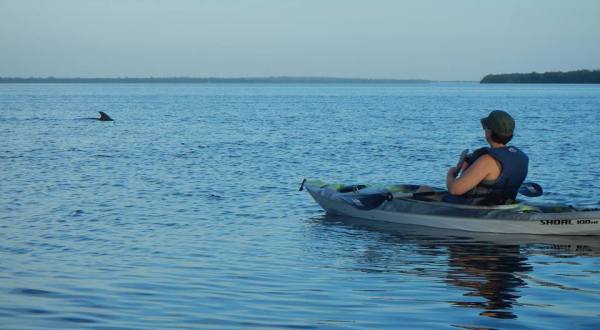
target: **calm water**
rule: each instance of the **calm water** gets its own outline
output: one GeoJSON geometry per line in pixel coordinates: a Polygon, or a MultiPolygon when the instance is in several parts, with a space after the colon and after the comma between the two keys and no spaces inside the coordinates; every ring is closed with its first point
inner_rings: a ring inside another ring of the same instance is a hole
{"type": "Polygon", "coordinates": [[[504,109],[516,116],[518,129],[514,143],[530,154],[530,179],[543,185],[547,193],[541,200],[600,207],[600,86],[484,86],[472,84],[394,85],[327,85],[41,84],[0,86],[0,329],[64,328],[112,329],[183,328],[320,328],[327,329],[468,328],[539,329],[566,328],[597,329],[600,325],[600,238],[488,235],[373,223],[325,215],[306,193],[296,191],[303,177],[339,182],[420,183],[443,186],[447,167],[454,164],[459,151],[467,147],[474,149],[484,144],[479,119],[493,109],[504,109]],[[98,110],[107,112],[116,122],[94,122],[98,110]]]}

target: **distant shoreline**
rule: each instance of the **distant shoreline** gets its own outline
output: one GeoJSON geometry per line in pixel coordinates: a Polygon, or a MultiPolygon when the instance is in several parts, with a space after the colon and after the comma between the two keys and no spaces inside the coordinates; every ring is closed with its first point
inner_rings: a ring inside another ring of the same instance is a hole
{"type": "Polygon", "coordinates": [[[132,78],[128,77],[118,78],[67,78],[45,77],[31,77],[27,78],[11,77],[0,77],[0,83],[340,83],[395,84],[418,83],[431,83],[431,80],[417,79],[379,79],[357,78],[316,77],[260,77],[238,78],[205,78],[183,77],[160,77],[132,78]]]}
{"type": "Polygon", "coordinates": [[[498,83],[518,83],[541,84],[600,84],[600,70],[578,70],[576,71],[560,72],[562,71],[539,73],[535,72],[529,73],[491,74],[487,75],[480,81],[481,84],[498,83]]]}

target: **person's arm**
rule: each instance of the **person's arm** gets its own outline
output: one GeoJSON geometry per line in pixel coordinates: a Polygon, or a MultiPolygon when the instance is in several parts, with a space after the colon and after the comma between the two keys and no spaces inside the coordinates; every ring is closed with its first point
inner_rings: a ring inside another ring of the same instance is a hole
{"type": "Polygon", "coordinates": [[[467,168],[459,178],[455,178],[454,175],[456,171],[455,167],[450,168],[447,175],[446,182],[448,192],[453,195],[461,195],[469,191],[475,187],[489,175],[491,174],[491,166],[494,165],[494,159],[488,155],[483,155],[476,162],[467,168]]]}

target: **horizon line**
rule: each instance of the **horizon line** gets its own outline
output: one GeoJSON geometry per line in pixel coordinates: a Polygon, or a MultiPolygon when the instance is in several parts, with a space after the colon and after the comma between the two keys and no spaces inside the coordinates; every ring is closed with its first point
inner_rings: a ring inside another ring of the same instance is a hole
{"type": "Polygon", "coordinates": [[[261,82],[302,83],[319,82],[323,83],[348,82],[381,83],[421,83],[444,82],[479,82],[476,80],[437,80],[414,78],[375,78],[353,77],[317,76],[269,76],[209,77],[175,76],[161,76],[131,77],[127,76],[107,77],[58,77],[52,76],[40,77],[28,76],[30,77],[0,76],[0,83],[39,82],[61,83],[76,82],[84,83],[89,82],[156,82],[178,82],[183,83],[187,82],[206,83],[249,82],[261,82]]]}

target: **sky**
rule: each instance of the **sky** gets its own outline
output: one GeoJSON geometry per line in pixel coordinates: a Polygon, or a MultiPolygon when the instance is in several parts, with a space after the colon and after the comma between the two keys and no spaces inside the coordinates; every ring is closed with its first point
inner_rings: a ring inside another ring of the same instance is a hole
{"type": "Polygon", "coordinates": [[[478,80],[488,73],[563,71],[581,69],[600,69],[600,1],[592,0],[444,0],[402,1],[398,0],[115,0],[0,0],[0,76],[9,77],[171,77],[175,76],[216,77],[314,76],[448,80],[478,80]]]}

